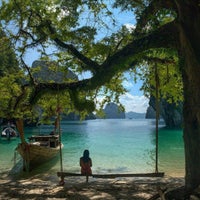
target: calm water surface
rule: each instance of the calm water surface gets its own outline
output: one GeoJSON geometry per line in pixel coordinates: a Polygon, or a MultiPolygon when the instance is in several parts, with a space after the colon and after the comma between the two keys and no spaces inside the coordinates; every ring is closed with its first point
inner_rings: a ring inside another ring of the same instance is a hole
{"type": "MultiPolygon", "coordinates": [[[[155,172],[155,124],[154,120],[138,119],[111,119],[109,120],[97,120],[65,122],[61,122],[62,136],[62,141],[64,145],[64,149],[62,151],[63,167],[64,171],[73,172],[80,172],[79,159],[85,149],[89,149],[93,164],[93,173],[136,173],[155,172]]],[[[168,175],[184,176],[184,154],[182,134],[182,130],[173,130],[167,129],[160,123],[159,130],[159,171],[163,171],[168,175]]],[[[20,161],[20,155],[15,155],[15,148],[20,141],[19,139],[11,141],[0,141],[0,171],[3,172],[7,171],[15,173],[20,173],[21,169],[21,161],[14,165],[14,161],[20,161]]],[[[31,173],[40,173],[47,172],[53,174],[60,170],[60,160],[59,157],[51,161],[40,166],[31,173]]],[[[28,138],[33,134],[44,133],[50,133],[54,126],[48,126],[46,125],[39,128],[25,128],[25,137],[28,138]]]]}

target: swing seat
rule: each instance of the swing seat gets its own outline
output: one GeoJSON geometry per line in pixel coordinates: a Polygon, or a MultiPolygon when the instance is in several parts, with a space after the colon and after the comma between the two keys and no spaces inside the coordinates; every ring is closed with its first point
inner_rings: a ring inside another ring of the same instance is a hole
{"type": "Polygon", "coordinates": [[[127,174],[97,174],[87,175],[87,176],[82,174],[76,173],[61,172],[57,172],[57,175],[59,178],[60,176],[63,181],[64,177],[69,176],[85,176],[86,178],[86,182],[88,182],[88,177],[99,178],[110,178],[127,177],[164,177],[164,172],[148,173],[143,173],[127,174]]]}

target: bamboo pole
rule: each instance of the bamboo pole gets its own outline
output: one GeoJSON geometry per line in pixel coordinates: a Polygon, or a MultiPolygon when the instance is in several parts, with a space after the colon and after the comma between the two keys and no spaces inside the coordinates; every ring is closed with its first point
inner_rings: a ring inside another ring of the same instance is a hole
{"type": "MultiPolygon", "coordinates": [[[[57,115],[56,122],[58,130],[59,138],[59,148],[60,152],[59,150],[60,154],[60,169],[62,173],[63,171],[63,165],[62,150],[62,144],[61,133],[60,118],[60,114],[61,110],[60,103],[59,95],[57,95],[57,115]]],[[[61,182],[59,183],[64,184],[64,179],[65,178],[61,177],[61,182]]],[[[59,84],[57,87],[59,93],[59,84]]]]}
{"type": "Polygon", "coordinates": [[[24,128],[23,119],[17,119],[16,121],[16,125],[19,132],[21,141],[22,143],[26,143],[24,134],[24,130],[23,126],[24,128]]]}
{"type": "Polygon", "coordinates": [[[22,148],[24,152],[23,165],[24,170],[28,172],[30,171],[30,154],[28,146],[28,144],[25,139],[24,132],[24,124],[23,119],[17,119],[16,121],[16,125],[20,135],[21,143],[22,146],[24,146],[20,148],[22,148]]]}

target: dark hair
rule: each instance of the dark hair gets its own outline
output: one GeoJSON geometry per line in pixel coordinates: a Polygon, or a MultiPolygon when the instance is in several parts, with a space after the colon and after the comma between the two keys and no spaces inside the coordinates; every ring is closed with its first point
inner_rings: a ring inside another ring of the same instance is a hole
{"type": "Polygon", "coordinates": [[[83,154],[83,158],[82,156],[84,162],[88,162],[90,159],[89,154],[89,150],[84,150],[83,154]]]}

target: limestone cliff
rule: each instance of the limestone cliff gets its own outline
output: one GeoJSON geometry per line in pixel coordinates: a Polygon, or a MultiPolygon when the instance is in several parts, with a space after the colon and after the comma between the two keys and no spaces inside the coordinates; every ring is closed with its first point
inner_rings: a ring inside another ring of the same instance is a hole
{"type": "Polygon", "coordinates": [[[105,108],[104,111],[106,120],[107,119],[124,119],[125,117],[125,113],[119,110],[118,106],[114,103],[108,103],[105,108]]]}
{"type": "MultiPolygon", "coordinates": [[[[160,103],[160,117],[162,117],[164,119],[166,126],[171,128],[178,127],[182,127],[183,123],[183,112],[182,114],[183,103],[181,102],[177,104],[173,103],[171,104],[166,101],[167,100],[162,99],[160,103]]],[[[151,96],[150,99],[149,104],[149,108],[147,109],[146,118],[155,118],[155,97],[151,96]]]]}

